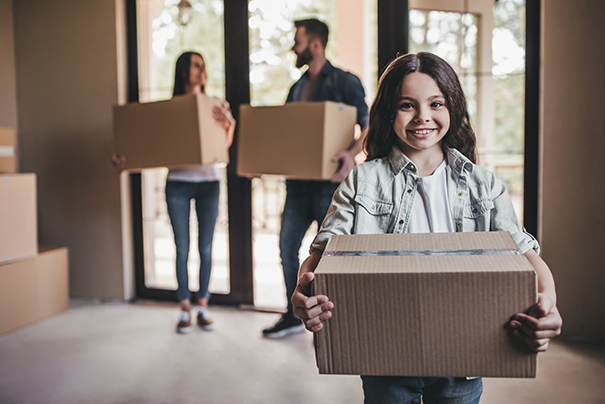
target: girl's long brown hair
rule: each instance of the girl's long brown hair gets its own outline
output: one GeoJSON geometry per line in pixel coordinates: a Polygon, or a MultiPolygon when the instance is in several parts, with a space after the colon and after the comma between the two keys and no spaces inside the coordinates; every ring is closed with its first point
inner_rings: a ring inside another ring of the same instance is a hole
{"type": "Polygon", "coordinates": [[[470,123],[465,96],[456,73],[446,61],[431,53],[421,52],[417,54],[410,54],[399,56],[389,64],[380,78],[376,97],[370,109],[368,126],[364,146],[367,153],[367,161],[388,156],[392,148],[397,142],[398,137],[393,128],[393,122],[397,113],[403,80],[410,73],[417,72],[426,74],[434,79],[445,98],[450,117],[450,128],[442,140],[442,147],[445,154],[448,148],[455,148],[475,164],[477,158],[476,151],[476,137],[470,123]]]}

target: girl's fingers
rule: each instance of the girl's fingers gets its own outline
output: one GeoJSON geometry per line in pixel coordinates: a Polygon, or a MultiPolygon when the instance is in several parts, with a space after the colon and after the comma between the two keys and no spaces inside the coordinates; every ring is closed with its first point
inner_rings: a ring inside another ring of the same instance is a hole
{"type": "Polygon", "coordinates": [[[562,321],[560,317],[557,312],[550,312],[547,316],[540,318],[536,318],[529,315],[523,313],[519,313],[514,316],[514,320],[516,320],[520,323],[532,329],[537,331],[548,330],[552,330],[557,332],[557,336],[559,334],[562,325],[562,321]]]}

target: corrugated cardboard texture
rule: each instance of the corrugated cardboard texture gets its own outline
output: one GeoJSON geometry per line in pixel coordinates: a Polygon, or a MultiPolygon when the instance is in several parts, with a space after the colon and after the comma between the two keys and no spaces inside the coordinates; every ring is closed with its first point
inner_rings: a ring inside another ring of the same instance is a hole
{"type": "MultiPolygon", "coordinates": [[[[354,256],[323,256],[315,272],[315,294],[326,294],[334,303],[333,316],[315,336],[317,361],[320,373],[329,374],[391,375],[398,376],[441,376],[536,377],[537,355],[523,350],[516,346],[504,327],[513,314],[525,311],[535,303],[537,298],[536,273],[523,254],[485,255],[416,255],[354,256]]],[[[454,233],[332,236],[325,251],[423,251],[517,249],[516,244],[508,232],[454,233]]]]}
{"type": "Polygon", "coordinates": [[[16,166],[16,134],[13,128],[4,127],[0,127],[0,173],[14,173],[17,171],[16,166]]]}
{"type": "Polygon", "coordinates": [[[25,174],[0,174],[0,264],[8,262],[35,256],[38,252],[37,247],[38,240],[37,227],[37,210],[36,175],[32,173],[25,174]]]}
{"type": "Polygon", "coordinates": [[[224,130],[214,119],[212,113],[213,106],[221,103],[220,99],[208,97],[203,94],[178,96],[166,101],[146,103],[135,103],[114,107],[114,123],[116,152],[126,156],[126,169],[140,169],[156,167],[176,167],[216,163],[228,163],[228,158],[224,130]]]}
{"type": "Polygon", "coordinates": [[[68,248],[62,248],[53,249],[46,247],[40,247],[40,254],[33,258],[2,265],[0,265],[0,334],[10,331],[68,309],[69,305],[68,284],[68,248]]]}
{"type": "Polygon", "coordinates": [[[329,101],[327,102],[311,102],[289,103],[282,106],[268,107],[252,107],[248,105],[240,105],[239,130],[238,161],[237,173],[242,176],[253,175],[276,175],[300,179],[329,179],[339,166],[330,160],[337,152],[348,149],[354,139],[356,115],[356,107],[329,101]]]}

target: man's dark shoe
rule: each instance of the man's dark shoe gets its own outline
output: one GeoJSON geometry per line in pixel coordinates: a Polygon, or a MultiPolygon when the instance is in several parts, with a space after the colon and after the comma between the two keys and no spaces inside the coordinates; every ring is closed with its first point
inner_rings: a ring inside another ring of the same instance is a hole
{"type": "Polygon", "coordinates": [[[276,339],[282,338],[289,335],[303,332],[305,329],[305,327],[301,320],[291,312],[286,312],[288,313],[283,314],[279,321],[273,326],[269,328],[263,330],[263,334],[265,338],[276,339]]]}

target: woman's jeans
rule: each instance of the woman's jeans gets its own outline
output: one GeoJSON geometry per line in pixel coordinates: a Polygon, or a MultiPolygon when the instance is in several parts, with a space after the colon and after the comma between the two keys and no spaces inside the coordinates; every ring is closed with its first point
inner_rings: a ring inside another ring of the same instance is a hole
{"type": "Polygon", "coordinates": [[[200,261],[198,298],[209,298],[208,286],[210,279],[212,260],[212,244],[215,226],[218,215],[220,181],[198,182],[166,181],[166,195],[167,209],[173,230],[176,249],[177,298],[182,301],[191,298],[188,283],[188,261],[190,245],[190,201],[195,199],[195,205],[198,221],[198,244],[200,261]]]}
{"type": "Polygon", "coordinates": [[[478,404],[483,390],[482,378],[468,380],[463,377],[459,378],[443,377],[397,377],[375,376],[361,376],[363,383],[363,388],[365,399],[364,404],[420,404],[422,399],[424,404],[478,404]]]}
{"type": "Polygon", "coordinates": [[[339,184],[328,181],[316,181],[286,180],[286,186],[287,194],[281,220],[281,225],[279,246],[287,296],[287,308],[290,313],[292,309],[291,299],[297,283],[299,266],[299,252],[303,238],[313,221],[317,222],[320,227],[329,208],[333,195],[339,184]]]}

